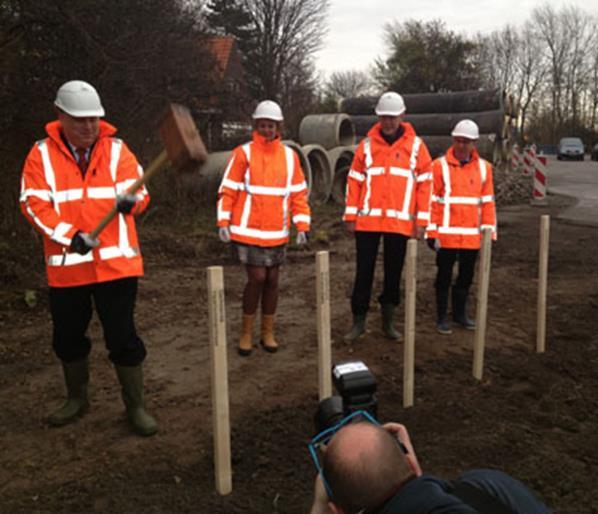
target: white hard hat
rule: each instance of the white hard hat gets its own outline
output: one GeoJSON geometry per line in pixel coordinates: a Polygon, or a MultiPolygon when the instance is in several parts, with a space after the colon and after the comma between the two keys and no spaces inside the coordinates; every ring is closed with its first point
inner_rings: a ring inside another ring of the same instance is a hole
{"type": "Polygon", "coordinates": [[[268,119],[276,121],[283,121],[283,116],[282,111],[280,107],[276,102],[269,100],[264,100],[258,104],[252,116],[253,119],[268,119]]]}
{"type": "Polygon", "coordinates": [[[73,80],[65,83],[58,89],[54,105],[71,116],[76,117],[101,117],[105,115],[105,111],[101,104],[100,98],[95,88],[85,81],[73,80]]]}
{"type": "Polygon", "coordinates": [[[386,92],[381,95],[377,103],[375,110],[376,115],[381,116],[399,116],[405,112],[405,104],[401,95],[395,92],[386,92]]]}
{"type": "Polygon", "coordinates": [[[473,120],[465,119],[458,122],[454,128],[451,134],[454,137],[463,137],[468,139],[475,140],[479,139],[479,129],[477,124],[473,120]]]}

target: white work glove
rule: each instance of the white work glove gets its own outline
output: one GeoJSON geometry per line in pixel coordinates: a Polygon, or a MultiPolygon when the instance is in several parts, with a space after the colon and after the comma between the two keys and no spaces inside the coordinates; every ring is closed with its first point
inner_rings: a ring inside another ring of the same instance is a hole
{"type": "Polygon", "coordinates": [[[301,231],[297,233],[296,242],[297,245],[300,246],[306,245],[308,241],[308,233],[306,232],[301,231]]]}
{"type": "Polygon", "coordinates": [[[230,243],[231,239],[230,235],[230,231],[228,227],[220,227],[218,233],[219,239],[224,243],[230,243]]]}

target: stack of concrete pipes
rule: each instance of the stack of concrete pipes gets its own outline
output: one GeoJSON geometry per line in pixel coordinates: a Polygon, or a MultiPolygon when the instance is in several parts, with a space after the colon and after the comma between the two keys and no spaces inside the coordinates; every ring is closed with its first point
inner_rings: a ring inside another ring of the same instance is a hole
{"type": "MultiPolygon", "coordinates": [[[[463,119],[471,119],[477,123],[480,129],[480,138],[478,142],[478,150],[483,157],[496,164],[510,159],[510,138],[514,121],[516,117],[510,97],[500,90],[483,90],[446,93],[403,94],[406,106],[405,121],[412,124],[417,134],[423,138],[433,158],[437,157],[446,151],[452,142],[450,134],[456,123],[463,119]]],[[[368,131],[377,121],[374,111],[378,96],[373,96],[348,98],[341,103],[341,111],[348,114],[353,121],[358,141],[366,136],[368,131]]]]}

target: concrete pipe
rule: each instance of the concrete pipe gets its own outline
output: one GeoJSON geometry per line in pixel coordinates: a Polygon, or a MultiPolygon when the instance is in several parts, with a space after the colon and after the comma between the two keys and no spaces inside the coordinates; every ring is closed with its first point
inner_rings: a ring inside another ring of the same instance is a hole
{"type": "Polygon", "coordinates": [[[330,149],[340,146],[346,146],[354,144],[355,134],[355,130],[352,122],[349,116],[343,113],[338,114],[317,114],[305,116],[302,120],[299,129],[299,139],[302,145],[318,144],[326,149],[330,149]]]}
{"type": "Polygon", "coordinates": [[[310,164],[312,179],[312,183],[310,195],[310,199],[313,204],[322,204],[326,202],[330,196],[333,179],[333,175],[330,161],[326,150],[320,145],[313,144],[304,146],[302,148],[310,164]]]}
{"type": "Polygon", "coordinates": [[[294,141],[290,140],[283,140],[282,143],[295,151],[299,158],[300,164],[304,174],[308,189],[308,197],[311,197],[312,185],[312,173],[311,164],[303,148],[299,144],[294,141]]]}
{"type": "Polygon", "coordinates": [[[198,173],[180,174],[175,174],[180,184],[196,196],[199,201],[206,202],[211,202],[215,203],[217,200],[217,192],[221,182],[226,166],[233,151],[223,151],[208,154],[207,160],[199,169],[198,173]]]}
{"type": "Polygon", "coordinates": [[[345,199],[347,177],[351,167],[355,151],[355,146],[337,147],[328,151],[329,160],[330,160],[333,173],[333,180],[331,192],[331,198],[336,204],[344,205],[345,199]]]}
{"type": "MultiPolygon", "coordinates": [[[[491,90],[481,90],[444,93],[426,93],[406,94],[402,95],[406,105],[406,114],[451,113],[489,111],[503,109],[505,93],[497,89],[491,90]]],[[[379,96],[363,96],[359,97],[346,98],[341,102],[340,111],[351,115],[373,115],[379,96]]]]}

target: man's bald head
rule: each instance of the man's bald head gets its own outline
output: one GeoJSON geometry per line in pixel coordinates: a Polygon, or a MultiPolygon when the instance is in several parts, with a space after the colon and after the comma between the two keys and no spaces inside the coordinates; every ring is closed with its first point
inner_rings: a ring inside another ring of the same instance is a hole
{"type": "Polygon", "coordinates": [[[334,436],[325,453],[323,470],[325,478],[332,492],[332,501],[348,513],[356,512],[364,508],[372,508],[377,506],[394,492],[400,484],[413,474],[413,470],[394,437],[382,428],[373,424],[364,422],[345,426],[334,436]]]}

